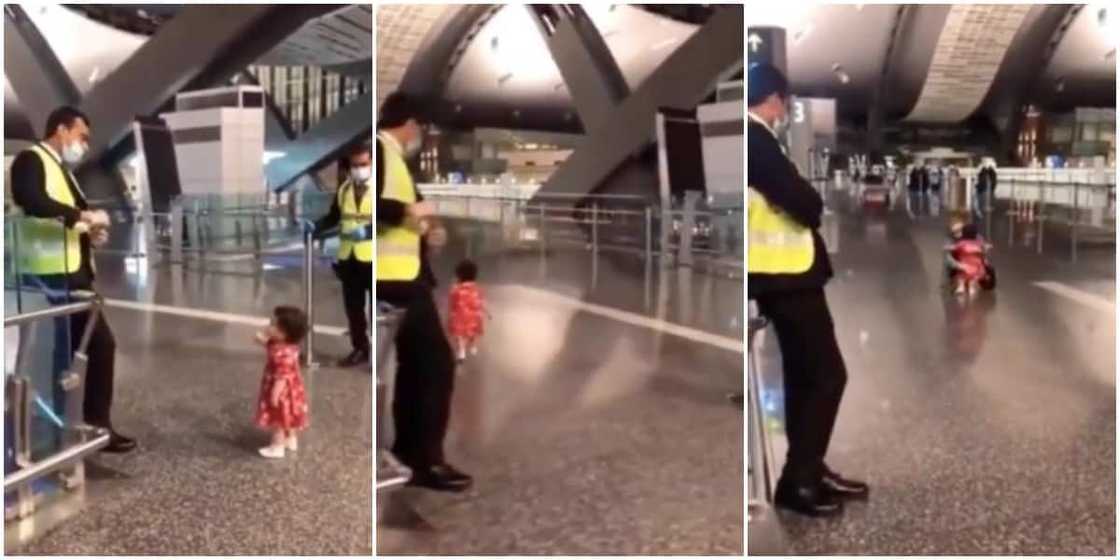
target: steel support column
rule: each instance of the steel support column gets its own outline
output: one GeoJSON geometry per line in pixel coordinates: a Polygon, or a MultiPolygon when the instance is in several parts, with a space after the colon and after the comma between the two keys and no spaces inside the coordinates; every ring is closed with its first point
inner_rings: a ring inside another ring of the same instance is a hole
{"type": "Polygon", "coordinates": [[[51,111],[62,105],[77,105],[81,98],[81,93],[74,84],[63,66],[33,22],[19,5],[8,4],[4,6],[4,70],[37,137],[42,137],[46,119],[51,111]]]}
{"type": "Polygon", "coordinates": [[[216,86],[222,84],[278,44],[310,19],[333,10],[338,6],[320,5],[310,6],[245,4],[241,5],[190,5],[168,22],[131,57],[90,91],[82,102],[82,107],[95,124],[90,153],[94,160],[110,151],[129,135],[130,126],[135,114],[148,115],[156,113],[181,91],[216,86]]]}
{"type": "Polygon", "coordinates": [[[743,60],[743,40],[744,30],[742,6],[719,5],[705,24],[674,52],[630,95],[611,110],[601,126],[587,130],[587,135],[581,144],[542,187],[542,193],[586,194],[605,180],[629,158],[648,146],[655,138],[655,116],[659,107],[692,109],[710,93],[724,74],[743,60]]]}
{"type": "Polygon", "coordinates": [[[614,108],[630,94],[630,89],[621,70],[600,33],[582,7],[577,4],[558,5],[532,5],[526,6],[537,25],[570,94],[585,130],[590,131],[600,127],[614,108]]]}
{"type": "Polygon", "coordinates": [[[320,121],[313,127],[292,141],[276,143],[266,142],[267,151],[282,152],[284,156],[272,160],[265,167],[265,176],[272,189],[281,190],[321,163],[335,156],[349,144],[364,136],[368,137],[372,136],[373,100],[372,93],[367,93],[355,99],[327,118],[320,121]]]}

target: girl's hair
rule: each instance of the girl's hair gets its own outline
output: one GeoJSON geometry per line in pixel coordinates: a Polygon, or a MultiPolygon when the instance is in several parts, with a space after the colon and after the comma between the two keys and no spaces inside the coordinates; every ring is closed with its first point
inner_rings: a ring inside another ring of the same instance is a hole
{"type": "Polygon", "coordinates": [[[475,262],[468,259],[465,259],[456,266],[455,272],[457,279],[461,282],[471,282],[476,280],[478,275],[478,268],[475,262]]]}
{"type": "Polygon", "coordinates": [[[309,328],[307,318],[304,312],[300,309],[289,306],[279,306],[274,309],[274,316],[276,325],[283,334],[288,342],[294,344],[300,343],[308,333],[309,328]]]}
{"type": "Polygon", "coordinates": [[[978,228],[975,223],[970,223],[965,225],[962,231],[962,237],[965,239],[974,240],[978,238],[979,234],[978,228]]]}

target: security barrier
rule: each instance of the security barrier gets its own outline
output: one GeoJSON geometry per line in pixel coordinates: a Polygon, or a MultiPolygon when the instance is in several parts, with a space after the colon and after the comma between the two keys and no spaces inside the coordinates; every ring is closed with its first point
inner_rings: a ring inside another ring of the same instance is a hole
{"type": "Polygon", "coordinates": [[[391,402],[395,383],[396,365],[394,357],[394,346],[396,335],[403,317],[403,311],[389,307],[379,307],[376,320],[377,406],[375,421],[377,434],[377,455],[376,488],[378,493],[402,486],[411,478],[411,471],[396,459],[388,449],[389,429],[392,425],[391,402]]]}
{"type": "Polygon", "coordinates": [[[748,323],[748,359],[747,363],[748,393],[749,464],[748,477],[750,481],[748,505],[748,520],[765,514],[772,504],[773,494],[773,451],[767,432],[761,396],[762,381],[758,363],[756,344],[757,336],[767,327],[767,321],[758,317],[751,317],[748,323]]]}
{"type": "Polygon", "coordinates": [[[21,268],[21,252],[27,250],[19,236],[20,227],[28,218],[12,214],[6,218],[5,245],[5,419],[5,468],[4,475],[6,551],[37,538],[78,511],[84,501],[86,483],[82,460],[108,445],[109,435],[105,429],[85,425],[81,418],[87,363],[86,349],[102,305],[100,299],[92,294],[50,288],[21,268]],[[89,314],[86,326],[76,351],[71,352],[69,319],[78,314],[89,314]]]}
{"type": "Polygon", "coordinates": [[[500,232],[500,249],[537,248],[543,255],[552,247],[582,247],[597,257],[602,251],[638,255],[648,263],[656,259],[665,264],[673,264],[741,278],[743,267],[744,217],[742,208],[712,208],[700,197],[686,196],[667,209],[650,203],[645,197],[623,195],[537,196],[530,200],[501,191],[487,194],[457,195],[445,188],[426,197],[435,207],[435,213],[446,218],[463,218],[478,222],[495,224],[500,232]]]}

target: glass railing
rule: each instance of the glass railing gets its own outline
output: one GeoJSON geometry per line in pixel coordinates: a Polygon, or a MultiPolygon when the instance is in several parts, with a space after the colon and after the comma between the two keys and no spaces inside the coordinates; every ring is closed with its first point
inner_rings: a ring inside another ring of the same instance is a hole
{"type": "Polygon", "coordinates": [[[582,247],[594,253],[603,251],[639,254],[648,259],[656,258],[686,266],[735,275],[741,274],[745,241],[743,208],[715,205],[703,197],[678,200],[665,210],[643,197],[622,195],[592,195],[577,197],[565,197],[538,195],[529,201],[522,197],[493,194],[482,196],[461,195],[438,192],[427,196],[439,217],[468,220],[495,226],[499,237],[487,246],[497,250],[515,248],[582,247]]]}
{"type": "Polygon", "coordinates": [[[4,255],[5,327],[5,520],[28,516],[39,502],[65,489],[74,489],[81,484],[80,458],[105,445],[108,436],[84,426],[80,420],[85,361],[75,359],[73,337],[85,337],[86,333],[73,330],[75,315],[99,313],[100,304],[89,295],[71,291],[62,274],[45,274],[51,265],[48,255],[60,255],[64,263],[68,256],[61,223],[9,214],[5,221],[4,255]]]}

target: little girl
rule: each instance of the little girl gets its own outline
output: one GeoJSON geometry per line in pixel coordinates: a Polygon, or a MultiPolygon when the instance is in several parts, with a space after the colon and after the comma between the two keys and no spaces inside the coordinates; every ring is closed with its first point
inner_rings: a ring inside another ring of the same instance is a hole
{"type": "Polygon", "coordinates": [[[485,305],[482,294],[476,282],[478,272],[476,263],[468,259],[459,263],[455,271],[457,280],[450,290],[449,297],[449,331],[456,351],[457,361],[461,362],[465,360],[468,349],[472,355],[477,355],[477,340],[483,333],[483,315],[485,311],[485,305]]]}
{"type": "Polygon", "coordinates": [[[957,271],[955,277],[956,282],[955,293],[962,294],[966,292],[972,296],[978,291],[980,283],[987,274],[987,270],[985,260],[986,246],[979,236],[976,224],[968,224],[963,226],[960,238],[950,248],[951,258],[957,271]]]}
{"type": "Polygon", "coordinates": [[[260,388],[255,419],[259,427],[272,431],[271,444],[258,450],[266,458],[283,458],[286,450],[297,451],[296,432],[307,428],[309,411],[299,365],[300,343],[306,335],[309,329],[306,316],[300,309],[282,305],[275,309],[269,327],[256,335],[257,341],[267,348],[267,360],[260,388]]]}

